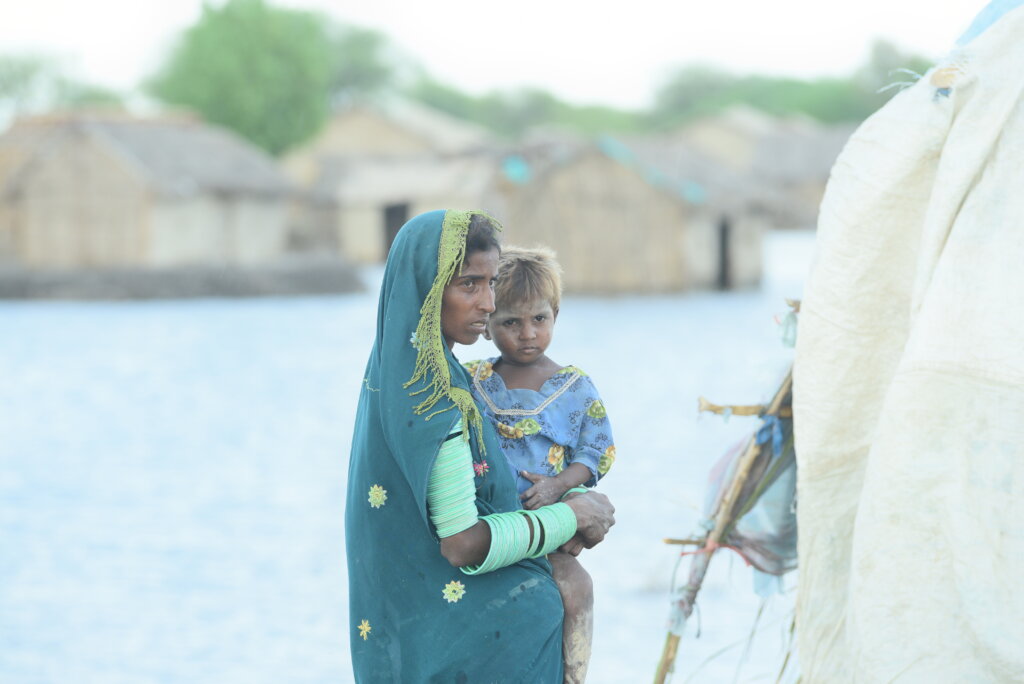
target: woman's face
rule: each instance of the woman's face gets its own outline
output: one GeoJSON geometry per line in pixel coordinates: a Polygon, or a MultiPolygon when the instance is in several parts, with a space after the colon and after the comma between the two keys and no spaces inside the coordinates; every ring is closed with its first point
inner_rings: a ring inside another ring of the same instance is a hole
{"type": "Polygon", "coordinates": [[[474,252],[468,256],[461,269],[445,288],[442,299],[441,320],[442,334],[450,350],[455,344],[472,345],[486,329],[489,316],[495,309],[493,288],[497,273],[500,252],[496,249],[491,250],[474,252]]]}

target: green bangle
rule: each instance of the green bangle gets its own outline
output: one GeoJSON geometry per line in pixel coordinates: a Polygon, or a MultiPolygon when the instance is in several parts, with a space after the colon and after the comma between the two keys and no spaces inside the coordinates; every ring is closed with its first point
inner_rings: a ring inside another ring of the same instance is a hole
{"type": "Polygon", "coordinates": [[[439,450],[428,481],[427,495],[430,518],[439,538],[450,537],[471,527],[477,522],[478,515],[475,503],[475,489],[471,467],[472,457],[468,446],[460,440],[452,440],[444,443],[439,450]]]}
{"type": "Polygon", "coordinates": [[[484,574],[515,563],[526,557],[530,544],[530,529],[528,521],[516,512],[487,515],[481,518],[489,526],[491,533],[491,544],[484,562],[476,566],[467,566],[460,568],[463,573],[469,575],[484,574]]]}
{"type": "Polygon", "coordinates": [[[574,536],[577,529],[577,520],[571,507],[560,502],[532,511],[525,510],[487,515],[479,518],[487,523],[491,532],[491,541],[487,556],[481,564],[474,566],[465,566],[459,569],[465,574],[470,575],[484,574],[513,564],[525,558],[536,558],[550,554],[574,536]]]}
{"type": "Polygon", "coordinates": [[[589,489],[585,487],[581,486],[577,486],[569,489],[562,495],[561,500],[562,500],[571,493],[585,493],[589,491],[589,489]]]}
{"type": "Polygon", "coordinates": [[[546,555],[556,550],[563,544],[571,539],[577,531],[577,522],[575,514],[570,506],[564,503],[556,503],[543,509],[546,518],[545,523],[545,544],[539,553],[546,555]]]}
{"type": "Polygon", "coordinates": [[[524,511],[523,513],[532,519],[534,526],[534,539],[529,551],[529,557],[534,558],[546,555],[558,549],[561,545],[570,540],[577,530],[577,522],[574,512],[566,503],[556,503],[539,509],[535,511],[524,511]],[[541,532],[543,532],[543,543],[541,543],[541,532]]]}

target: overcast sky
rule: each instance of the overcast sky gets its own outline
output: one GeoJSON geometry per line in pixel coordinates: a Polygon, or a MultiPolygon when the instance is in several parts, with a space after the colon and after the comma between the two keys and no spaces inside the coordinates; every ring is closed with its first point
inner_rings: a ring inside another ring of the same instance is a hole
{"type": "MultiPolygon", "coordinates": [[[[679,65],[696,62],[714,64],[736,71],[808,76],[847,73],[863,61],[871,41],[878,36],[930,58],[941,58],[987,0],[791,0],[767,1],[628,0],[624,2],[577,0],[278,0],[277,4],[321,10],[340,21],[378,29],[437,78],[474,93],[526,85],[539,86],[573,102],[645,107],[666,75],[679,65]]],[[[73,76],[122,91],[130,90],[157,67],[178,34],[199,17],[202,0],[0,0],[0,51],[45,53],[59,57],[73,76]]]]}

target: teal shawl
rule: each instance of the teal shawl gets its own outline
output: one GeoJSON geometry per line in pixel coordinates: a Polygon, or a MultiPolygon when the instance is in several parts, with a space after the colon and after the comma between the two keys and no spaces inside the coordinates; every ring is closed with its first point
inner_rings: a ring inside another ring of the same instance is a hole
{"type": "Polygon", "coordinates": [[[439,325],[442,288],[463,262],[470,212],[434,211],[412,218],[399,232],[389,253],[379,300],[376,338],[366,369],[357,412],[349,470],[346,514],[351,650],[356,680],[362,682],[562,682],[562,604],[546,560],[530,560],[481,576],[466,576],[446,561],[428,516],[426,496],[428,479],[440,445],[461,417],[473,453],[478,512],[483,515],[520,509],[515,485],[491,425],[483,421],[469,391],[470,377],[444,343],[439,325]]]}

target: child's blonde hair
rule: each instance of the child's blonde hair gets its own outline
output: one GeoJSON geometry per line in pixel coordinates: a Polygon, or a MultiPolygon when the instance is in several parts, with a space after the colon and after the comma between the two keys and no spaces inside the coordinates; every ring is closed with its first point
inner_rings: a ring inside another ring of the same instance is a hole
{"type": "Polygon", "coordinates": [[[495,288],[496,307],[510,307],[543,299],[550,303],[553,311],[558,312],[562,290],[561,269],[552,250],[545,247],[526,248],[509,246],[502,249],[499,265],[498,276],[495,288]]]}

